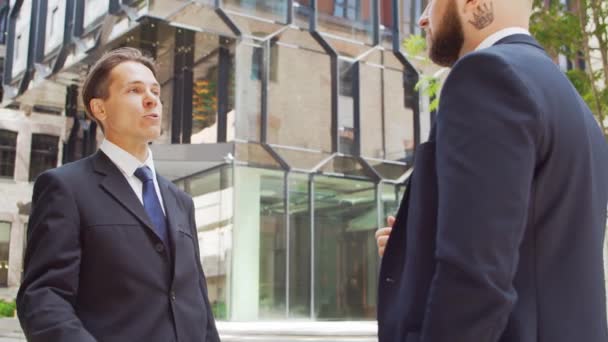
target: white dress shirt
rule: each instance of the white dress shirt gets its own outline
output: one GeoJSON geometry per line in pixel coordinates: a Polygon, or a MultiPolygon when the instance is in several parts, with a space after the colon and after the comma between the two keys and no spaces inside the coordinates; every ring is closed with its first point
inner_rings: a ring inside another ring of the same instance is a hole
{"type": "Polygon", "coordinates": [[[153,176],[153,181],[156,192],[159,199],[162,210],[166,214],[162,197],[156,176],[151,149],[148,149],[148,156],[145,162],[142,163],[135,157],[128,152],[116,145],[106,139],[104,139],[99,148],[103,152],[107,155],[110,159],[119,169],[143,205],[143,183],[133,174],[140,166],[146,166],[151,169],[153,176]]]}
{"type": "Polygon", "coordinates": [[[489,36],[484,40],[480,44],[475,50],[475,51],[487,48],[492,46],[502,39],[512,35],[518,34],[522,34],[531,35],[529,31],[523,28],[519,27],[510,27],[498,31],[489,36]]]}

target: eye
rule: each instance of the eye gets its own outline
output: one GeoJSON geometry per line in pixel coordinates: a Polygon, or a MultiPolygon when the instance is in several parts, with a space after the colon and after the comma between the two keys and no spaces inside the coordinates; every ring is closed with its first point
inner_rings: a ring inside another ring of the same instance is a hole
{"type": "Polygon", "coordinates": [[[131,87],[133,88],[129,88],[128,91],[130,93],[138,93],[140,92],[140,88],[138,87],[131,87]]]}

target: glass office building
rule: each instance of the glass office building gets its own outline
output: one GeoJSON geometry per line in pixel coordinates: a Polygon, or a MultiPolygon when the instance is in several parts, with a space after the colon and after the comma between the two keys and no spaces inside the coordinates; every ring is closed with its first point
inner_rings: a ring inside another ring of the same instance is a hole
{"type": "Polygon", "coordinates": [[[412,163],[414,151],[427,134],[432,117],[422,109],[415,88],[419,76],[401,47],[402,39],[415,32],[415,20],[423,8],[423,0],[105,0],[13,0],[9,14],[4,83],[4,106],[27,106],[69,117],[66,138],[61,145],[64,164],[94,152],[100,136],[95,123],[87,120],[77,94],[87,71],[103,52],[121,46],[138,47],[158,60],[163,104],[163,136],[152,145],[158,172],[168,177],[194,198],[202,261],[209,286],[209,296],[218,319],[242,321],[294,319],[317,320],[374,320],[379,262],[373,233],[398,207],[412,163]]]}

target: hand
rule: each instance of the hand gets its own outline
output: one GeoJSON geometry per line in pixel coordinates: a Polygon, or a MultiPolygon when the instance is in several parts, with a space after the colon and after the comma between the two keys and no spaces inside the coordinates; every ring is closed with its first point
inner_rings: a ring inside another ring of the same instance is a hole
{"type": "Polygon", "coordinates": [[[387,221],[388,227],[381,228],[376,231],[375,235],[377,242],[378,248],[378,252],[381,257],[383,256],[390,234],[392,230],[392,227],[395,221],[395,217],[393,216],[388,216],[387,221]]]}

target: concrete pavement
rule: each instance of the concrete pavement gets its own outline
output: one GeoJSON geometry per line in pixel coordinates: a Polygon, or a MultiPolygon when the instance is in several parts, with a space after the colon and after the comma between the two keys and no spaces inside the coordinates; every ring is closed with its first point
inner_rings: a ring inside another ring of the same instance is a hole
{"type": "MultiPolygon", "coordinates": [[[[375,322],[302,322],[282,321],[280,322],[218,322],[218,328],[223,342],[377,342],[375,322]]],[[[1,318],[0,323],[0,342],[23,342],[25,339],[16,318],[1,318]]]]}

